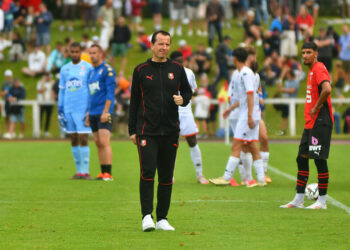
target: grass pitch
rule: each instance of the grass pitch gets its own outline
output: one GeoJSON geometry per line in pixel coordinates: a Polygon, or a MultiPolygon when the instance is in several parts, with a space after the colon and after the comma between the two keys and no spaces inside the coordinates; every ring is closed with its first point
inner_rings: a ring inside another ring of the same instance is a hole
{"type": "MultiPolygon", "coordinates": [[[[69,180],[75,171],[68,141],[63,142],[1,142],[2,160],[0,166],[0,249],[177,249],[181,248],[196,249],[349,249],[350,214],[328,202],[328,211],[310,211],[299,209],[280,209],[279,205],[290,201],[294,195],[295,182],[271,172],[273,183],[266,188],[224,187],[197,185],[188,147],[184,140],[180,144],[176,166],[172,202],[168,217],[171,224],[176,228],[176,232],[157,232],[145,233],[141,231],[141,217],[138,191],[139,167],[136,147],[129,142],[113,142],[113,168],[114,182],[69,180]]],[[[349,145],[332,145],[329,163],[330,171],[330,180],[329,195],[350,207],[349,183],[350,179],[350,160],[346,157],[349,145]]],[[[200,143],[204,164],[204,172],[207,177],[217,177],[222,175],[231,148],[221,143],[200,143]]],[[[295,157],[297,152],[297,144],[272,144],[271,149],[271,165],[288,174],[296,175],[295,157]]],[[[91,173],[95,177],[99,171],[95,146],[91,141],[91,173]]],[[[316,182],[316,170],[311,162],[311,182],[316,182]]],[[[306,200],[306,205],[312,203],[306,200]]]]}

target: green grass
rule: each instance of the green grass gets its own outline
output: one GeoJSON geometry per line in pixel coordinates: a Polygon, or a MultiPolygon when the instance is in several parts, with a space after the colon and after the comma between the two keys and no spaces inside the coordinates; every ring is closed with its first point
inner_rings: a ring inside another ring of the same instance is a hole
{"type": "MultiPolygon", "coordinates": [[[[142,233],[141,228],[141,218],[138,191],[139,169],[136,147],[129,142],[113,142],[113,168],[114,182],[82,181],[67,180],[75,172],[69,144],[65,142],[9,142],[0,144],[3,159],[0,164],[0,249],[204,249],[348,249],[350,244],[349,235],[350,214],[330,204],[326,211],[286,210],[277,207],[290,200],[294,194],[295,183],[271,172],[273,183],[265,188],[223,187],[197,185],[188,147],[183,140],[180,144],[176,165],[172,202],[168,217],[171,224],[176,228],[176,232],[160,232],[142,233]]],[[[330,182],[329,195],[350,207],[350,194],[347,189],[350,179],[349,158],[345,156],[348,151],[349,145],[332,145],[329,163],[330,171],[330,182]]],[[[205,175],[212,178],[222,175],[231,148],[220,143],[200,143],[204,164],[205,175]]],[[[297,170],[295,160],[298,145],[288,144],[272,144],[270,164],[282,171],[295,176],[297,170]]],[[[95,177],[99,171],[95,146],[91,143],[91,172],[95,177]]],[[[316,182],[315,164],[311,163],[311,182],[316,182]]],[[[306,200],[306,205],[312,203],[306,200]]]]}
{"type": "MultiPolygon", "coordinates": [[[[0,71],[0,82],[2,83],[4,79],[3,72],[8,67],[14,71],[15,77],[19,77],[27,89],[27,99],[36,99],[36,86],[38,79],[36,79],[24,76],[21,72],[21,68],[28,64],[24,61],[13,63],[5,61],[7,62],[0,62],[1,67],[3,71],[0,71]]],[[[59,19],[52,24],[51,45],[54,49],[56,41],[63,41],[65,37],[69,36],[73,38],[77,41],[80,41],[82,33],[85,33],[81,26],[81,21],[75,21],[75,28],[74,32],[70,32],[66,31],[60,32],[58,30],[60,23],[59,19]]],[[[128,60],[125,72],[127,76],[132,74],[134,67],[151,56],[152,54],[142,53],[135,41],[136,37],[136,33],[134,31],[131,41],[132,47],[128,54],[128,60]]],[[[271,136],[276,136],[277,131],[280,130],[281,119],[281,115],[275,111],[271,105],[268,105],[265,120],[268,125],[268,131],[271,136]]],[[[236,20],[232,20],[232,29],[223,28],[223,35],[229,34],[233,39],[231,45],[232,48],[236,48],[239,43],[243,41],[243,30],[236,25],[236,20]]],[[[207,38],[194,36],[190,37],[185,36],[181,37],[174,36],[172,42],[172,50],[175,50],[178,46],[179,39],[186,39],[187,43],[191,45],[194,51],[196,50],[197,44],[201,42],[207,44],[207,38]]],[[[303,105],[298,105],[300,106],[297,110],[297,135],[301,136],[304,118],[303,113],[303,105]]],[[[29,106],[26,110],[26,114],[27,128],[25,136],[28,137],[32,137],[32,112],[29,106]]],[[[51,132],[57,138],[59,134],[58,125],[55,112],[54,111],[50,133],[51,132]]],[[[150,34],[153,28],[151,19],[144,19],[142,24],[150,34]]],[[[301,84],[299,92],[299,97],[304,99],[305,95],[306,79],[301,84]]],[[[270,98],[277,92],[277,87],[266,87],[270,98]]],[[[315,25],[315,31],[317,35],[318,27],[326,27],[321,17],[315,25]]],[[[263,51],[261,47],[258,51],[258,60],[260,65],[263,65],[263,51]]],[[[212,71],[209,76],[212,82],[215,78],[215,57],[214,55],[212,71]]],[[[170,24],[168,19],[163,19],[163,28],[168,31],[170,24]]],[[[348,105],[336,106],[338,112],[342,113],[348,105]]],[[[342,34],[341,25],[334,25],[335,30],[340,34],[342,34]]],[[[120,58],[117,58],[115,68],[118,73],[119,72],[120,58]]],[[[94,32],[88,32],[91,38],[94,35],[99,35],[98,31],[94,32]]],[[[184,27],[183,34],[187,34],[187,27],[184,27]]],[[[214,48],[218,43],[217,39],[214,44],[214,48]]],[[[1,126],[0,131],[5,129],[1,126]]],[[[299,42],[299,47],[301,46],[301,42],[299,42]]],[[[303,69],[307,72],[307,68],[303,69]]],[[[339,137],[344,137],[344,134],[339,137]]]]}

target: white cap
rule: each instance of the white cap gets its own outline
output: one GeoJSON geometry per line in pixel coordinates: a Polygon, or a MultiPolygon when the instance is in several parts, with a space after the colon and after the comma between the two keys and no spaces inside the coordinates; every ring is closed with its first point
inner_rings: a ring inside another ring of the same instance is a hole
{"type": "Polygon", "coordinates": [[[93,36],[92,39],[93,42],[99,42],[99,37],[97,36],[93,36]]]}
{"type": "Polygon", "coordinates": [[[247,16],[255,16],[255,12],[254,11],[250,9],[249,11],[248,9],[247,16]]]}
{"type": "Polygon", "coordinates": [[[186,45],[187,44],[185,40],[184,41],[183,39],[179,41],[179,46],[181,47],[186,45]]]}
{"type": "Polygon", "coordinates": [[[7,77],[12,77],[13,76],[13,72],[9,69],[7,69],[4,74],[6,78],[7,77]]]}

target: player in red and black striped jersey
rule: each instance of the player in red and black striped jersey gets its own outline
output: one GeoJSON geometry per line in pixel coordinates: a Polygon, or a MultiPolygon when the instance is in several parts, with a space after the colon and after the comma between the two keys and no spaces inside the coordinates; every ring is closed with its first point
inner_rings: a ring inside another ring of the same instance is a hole
{"type": "Polygon", "coordinates": [[[304,194],[309,175],[309,158],[314,159],[318,173],[318,180],[319,196],[316,202],[310,206],[306,207],[308,209],[326,209],[326,196],[329,176],[328,171],[327,160],[329,153],[332,129],[334,121],[332,112],[330,76],[324,64],[317,61],[318,52],[316,43],[311,42],[303,44],[302,51],[302,57],[305,65],[310,68],[307,80],[307,84],[305,108],[304,114],[305,118],[305,127],[300,144],[297,160],[298,168],[297,185],[296,187],[297,193],[294,199],[289,203],[280,207],[283,208],[295,208],[293,207],[303,208],[304,194]]]}

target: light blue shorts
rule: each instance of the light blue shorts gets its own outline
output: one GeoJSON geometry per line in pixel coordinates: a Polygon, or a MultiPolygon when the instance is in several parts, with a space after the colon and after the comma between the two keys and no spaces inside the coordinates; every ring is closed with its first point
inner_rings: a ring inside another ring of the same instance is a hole
{"type": "Polygon", "coordinates": [[[91,129],[90,127],[85,125],[85,114],[83,113],[66,113],[65,116],[67,120],[66,129],[65,127],[65,132],[69,134],[77,133],[80,134],[84,134],[91,133],[91,129]]]}

